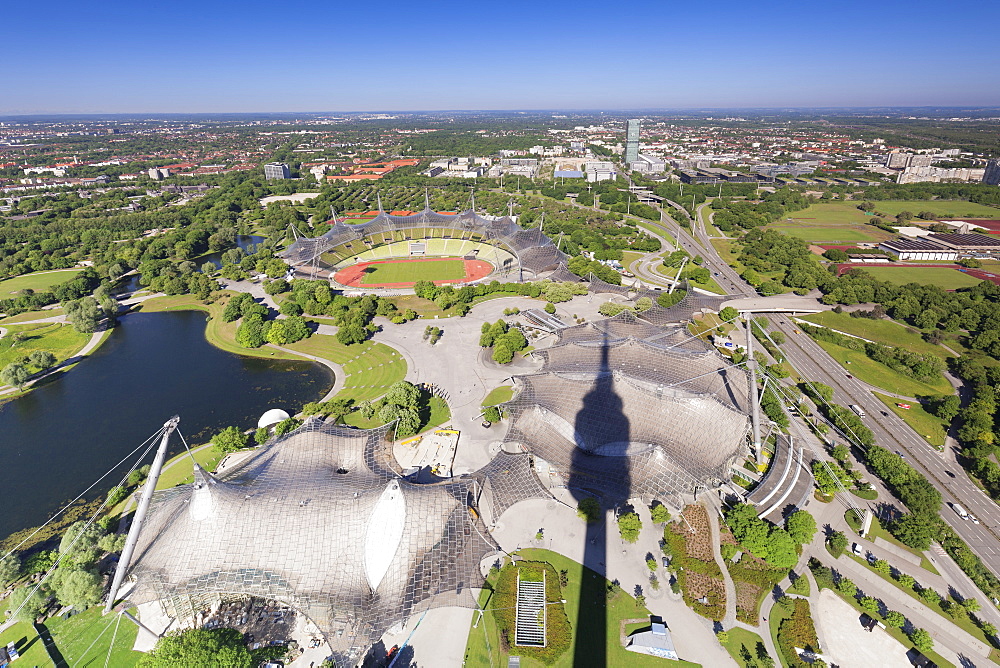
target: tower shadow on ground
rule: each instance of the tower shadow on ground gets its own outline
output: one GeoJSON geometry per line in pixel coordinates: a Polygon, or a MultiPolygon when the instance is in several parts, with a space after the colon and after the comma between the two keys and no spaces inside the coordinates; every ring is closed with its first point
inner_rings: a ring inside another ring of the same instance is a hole
{"type": "MultiPolygon", "coordinates": [[[[631,482],[626,451],[630,438],[630,425],[621,399],[615,391],[613,374],[609,362],[609,347],[606,333],[601,348],[601,361],[597,377],[591,390],[585,395],[574,424],[577,446],[573,452],[568,488],[578,502],[593,497],[600,502],[602,509],[619,509],[626,505],[630,496],[631,482]]],[[[614,525],[604,522],[606,515],[602,512],[601,521],[587,524],[585,533],[584,562],[578,613],[574,624],[575,646],[573,666],[603,666],[608,664],[608,590],[605,577],[595,577],[586,569],[607,576],[607,558],[611,549],[620,549],[614,538],[614,525]]]]}

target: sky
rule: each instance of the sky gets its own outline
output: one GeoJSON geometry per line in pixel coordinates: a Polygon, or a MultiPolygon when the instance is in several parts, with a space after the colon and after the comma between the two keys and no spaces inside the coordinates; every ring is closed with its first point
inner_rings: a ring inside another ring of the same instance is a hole
{"type": "Polygon", "coordinates": [[[370,111],[374,110],[633,109],[897,106],[1000,106],[1000,51],[994,47],[1000,4],[981,0],[876,0],[815,3],[798,1],[662,0],[652,2],[438,1],[401,3],[201,0],[158,3],[112,0],[97,4],[54,0],[41,4],[14,2],[4,10],[5,35],[0,42],[0,114],[61,113],[370,111]]]}

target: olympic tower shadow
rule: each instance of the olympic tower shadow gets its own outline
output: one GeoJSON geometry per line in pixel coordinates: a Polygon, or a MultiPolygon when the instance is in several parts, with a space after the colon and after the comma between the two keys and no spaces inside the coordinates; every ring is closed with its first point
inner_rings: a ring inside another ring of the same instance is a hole
{"type": "Polygon", "coordinates": [[[605,577],[594,577],[584,568],[580,591],[580,603],[574,630],[576,639],[573,666],[607,666],[608,610],[607,559],[611,549],[621,549],[613,524],[605,522],[605,509],[620,509],[627,504],[630,496],[631,482],[626,451],[630,441],[630,427],[623,403],[615,388],[615,379],[609,361],[609,346],[606,333],[601,346],[600,366],[592,388],[584,397],[574,425],[576,442],[567,486],[578,502],[588,498],[597,498],[602,508],[600,521],[586,524],[584,551],[584,566],[605,577]]]}

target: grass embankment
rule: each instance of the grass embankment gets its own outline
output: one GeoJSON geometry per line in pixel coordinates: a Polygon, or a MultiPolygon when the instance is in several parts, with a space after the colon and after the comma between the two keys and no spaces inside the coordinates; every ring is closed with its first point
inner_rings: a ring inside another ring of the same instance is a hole
{"type": "MultiPolygon", "coordinates": [[[[89,334],[79,333],[71,325],[59,323],[41,323],[37,324],[17,325],[5,326],[10,331],[0,341],[0,368],[27,356],[34,351],[49,351],[55,356],[58,364],[71,357],[85,345],[90,338],[89,334]],[[15,345],[13,336],[18,333],[25,337],[15,345]]],[[[38,371],[33,366],[31,371],[38,371]]]]}
{"type": "Polygon", "coordinates": [[[26,289],[30,289],[36,292],[43,292],[54,286],[72,279],[81,270],[81,268],[56,270],[31,273],[0,281],[0,298],[6,298],[26,289]]]}
{"type": "Polygon", "coordinates": [[[493,389],[485,396],[481,403],[482,406],[495,406],[509,401],[513,396],[513,386],[505,385],[493,389]]]}
{"type": "Polygon", "coordinates": [[[911,352],[936,355],[944,359],[952,356],[945,348],[925,341],[919,330],[888,319],[853,318],[847,313],[836,313],[831,310],[819,313],[803,316],[799,319],[885,345],[905,348],[911,352]]]}
{"type": "MultiPolygon", "coordinates": [[[[911,553],[915,556],[920,559],[920,567],[936,575],[941,575],[938,571],[922,552],[906,545],[901,542],[889,533],[886,529],[882,527],[878,517],[873,517],[871,527],[867,539],[873,541],[877,538],[881,539],[911,553]]],[[[850,527],[857,533],[861,525],[860,520],[853,510],[848,510],[845,514],[845,519],[850,527]]]]}
{"type": "Polygon", "coordinates": [[[692,322],[688,327],[690,333],[695,336],[704,339],[708,341],[710,336],[714,334],[718,334],[717,329],[721,327],[727,336],[731,332],[734,326],[721,320],[717,314],[711,313],[707,313],[700,316],[696,316],[692,322]]]}
{"type": "Polygon", "coordinates": [[[235,337],[240,321],[225,323],[220,316],[228,300],[238,293],[231,291],[223,291],[220,298],[208,305],[192,295],[184,295],[157,297],[141,302],[134,307],[135,311],[146,313],[182,310],[195,310],[207,313],[210,317],[206,326],[206,339],[220,349],[236,354],[247,356],[274,359],[301,360],[300,357],[269,347],[254,349],[241,347],[236,342],[235,337]]]}
{"type": "Polygon", "coordinates": [[[906,422],[913,430],[924,438],[929,444],[938,448],[943,447],[945,443],[948,425],[941,419],[925,411],[918,402],[909,402],[911,409],[903,409],[896,406],[898,399],[875,392],[872,393],[893,412],[906,422]]]}
{"type": "Polygon", "coordinates": [[[895,371],[867,357],[863,352],[852,350],[824,341],[815,341],[848,372],[864,383],[907,397],[915,397],[919,395],[933,395],[950,394],[954,392],[953,388],[943,377],[936,379],[934,383],[922,382],[895,371]]]}
{"type": "Polygon", "coordinates": [[[863,270],[877,280],[891,283],[897,285],[905,285],[911,283],[934,285],[946,290],[954,290],[959,288],[975,286],[982,281],[956,269],[944,267],[932,267],[910,266],[900,265],[902,266],[883,266],[879,267],[869,266],[863,267],[863,270]]]}
{"type": "Polygon", "coordinates": [[[329,360],[341,366],[345,375],[343,389],[335,396],[339,399],[348,399],[358,403],[381,397],[393,383],[400,381],[405,377],[407,368],[405,360],[400,353],[385,344],[368,341],[359,344],[345,345],[339,342],[335,336],[315,334],[309,338],[283,346],[289,349],[329,360]]]}
{"type": "MultiPolygon", "coordinates": [[[[657,668],[696,668],[698,664],[682,661],[672,661],[626,651],[619,639],[621,620],[649,617],[649,610],[637,604],[635,598],[620,589],[610,598],[605,597],[608,583],[602,576],[578,563],[551,551],[538,549],[525,549],[518,552],[524,559],[548,562],[558,571],[567,570],[569,584],[561,589],[565,599],[565,610],[571,626],[575,627],[582,606],[584,612],[606,605],[606,638],[580,637],[574,633],[569,649],[552,665],[558,668],[571,668],[575,654],[592,657],[594,665],[605,665],[615,668],[657,668]],[[588,588],[588,593],[600,594],[599,598],[581,601],[581,583],[583,578],[599,579],[599,586],[588,588]],[[599,655],[606,647],[606,656],[599,655]]],[[[487,605],[487,612],[477,626],[470,628],[464,663],[470,666],[505,665],[507,656],[502,650],[498,628],[487,605]]],[[[541,668],[544,664],[524,656],[520,664],[526,668],[541,668]]],[[[480,599],[480,606],[486,606],[490,593],[485,589],[480,599]]],[[[477,614],[472,621],[476,625],[477,614]]]]}
{"type": "MultiPolygon", "coordinates": [[[[405,295],[389,298],[401,312],[411,308],[422,318],[429,319],[454,317],[456,313],[455,309],[443,310],[435,302],[413,295],[405,295]]],[[[521,297],[510,293],[498,292],[474,298],[470,305],[474,306],[489,300],[507,297],[521,297]]],[[[545,304],[545,299],[539,299],[540,304],[545,304]]],[[[509,279],[501,282],[511,282],[509,279]]]]}

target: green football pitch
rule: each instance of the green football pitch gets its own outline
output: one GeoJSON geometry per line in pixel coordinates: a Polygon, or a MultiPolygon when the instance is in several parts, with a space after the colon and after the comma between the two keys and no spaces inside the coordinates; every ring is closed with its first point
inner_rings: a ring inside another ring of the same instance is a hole
{"type": "Polygon", "coordinates": [[[423,280],[437,281],[444,280],[462,280],[465,276],[465,267],[463,259],[443,259],[439,260],[430,260],[378,263],[367,266],[362,280],[362,285],[376,285],[394,283],[410,283],[423,280]]]}

